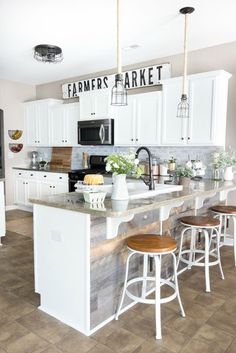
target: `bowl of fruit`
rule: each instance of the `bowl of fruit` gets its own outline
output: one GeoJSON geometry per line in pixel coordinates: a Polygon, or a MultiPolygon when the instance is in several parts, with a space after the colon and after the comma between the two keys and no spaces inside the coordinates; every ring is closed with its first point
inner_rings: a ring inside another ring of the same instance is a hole
{"type": "Polygon", "coordinates": [[[12,140],[16,140],[20,139],[23,133],[23,130],[8,130],[8,134],[9,136],[12,140]]]}
{"type": "Polygon", "coordinates": [[[11,152],[16,153],[20,152],[22,150],[23,146],[23,144],[19,144],[9,143],[9,148],[11,152]]]}

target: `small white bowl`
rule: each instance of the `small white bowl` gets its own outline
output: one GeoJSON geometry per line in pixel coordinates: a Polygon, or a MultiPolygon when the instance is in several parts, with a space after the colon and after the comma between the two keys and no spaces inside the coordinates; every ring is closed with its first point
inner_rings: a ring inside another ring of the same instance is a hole
{"type": "Polygon", "coordinates": [[[83,194],[85,202],[92,204],[100,204],[104,202],[106,196],[106,192],[87,191],[86,191],[84,191],[83,194]]]}

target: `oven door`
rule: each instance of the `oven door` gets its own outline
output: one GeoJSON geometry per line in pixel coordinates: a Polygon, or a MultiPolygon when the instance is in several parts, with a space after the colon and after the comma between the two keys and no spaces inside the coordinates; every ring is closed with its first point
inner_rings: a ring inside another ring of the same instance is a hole
{"type": "Polygon", "coordinates": [[[114,143],[114,120],[112,119],[100,119],[102,120],[80,121],[78,123],[78,144],[85,145],[113,145],[114,143]]]}

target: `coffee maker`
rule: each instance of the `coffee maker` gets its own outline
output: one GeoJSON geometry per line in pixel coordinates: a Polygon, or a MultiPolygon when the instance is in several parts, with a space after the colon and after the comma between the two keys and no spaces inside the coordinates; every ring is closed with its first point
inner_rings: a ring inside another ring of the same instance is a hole
{"type": "Polygon", "coordinates": [[[38,160],[38,153],[37,151],[33,151],[29,154],[31,155],[31,159],[30,168],[34,169],[38,169],[39,165],[38,160]]]}

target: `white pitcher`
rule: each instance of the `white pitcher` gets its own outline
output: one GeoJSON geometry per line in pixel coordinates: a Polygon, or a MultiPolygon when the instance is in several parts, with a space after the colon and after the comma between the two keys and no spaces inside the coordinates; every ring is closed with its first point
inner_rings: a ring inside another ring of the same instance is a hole
{"type": "Polygon", "coordinates": [[[128,200],[129,198],[128,190],[126,180],[126,174],[113,174],[113,182],[111,199],[116,200],[128,200]]]}
{"type": "Polygon", "coordinates": [[[229,166],[225,168],[223,177],[225,181],[229,181],[233,180],[234,176],[234,174],[236,171],[233,171],[233,166],[229,166]]]}

